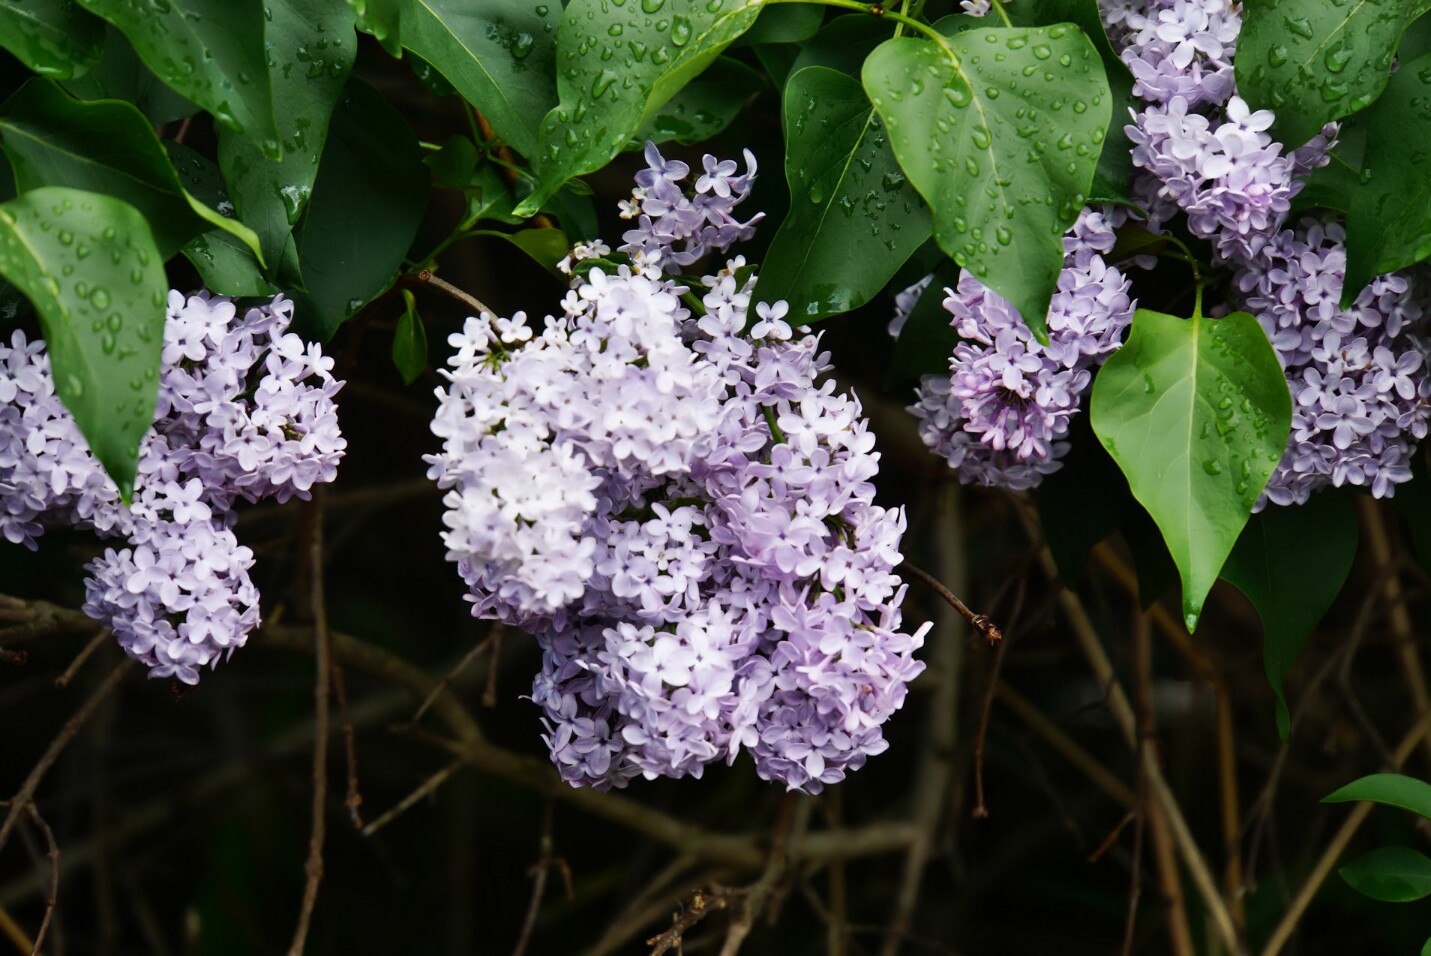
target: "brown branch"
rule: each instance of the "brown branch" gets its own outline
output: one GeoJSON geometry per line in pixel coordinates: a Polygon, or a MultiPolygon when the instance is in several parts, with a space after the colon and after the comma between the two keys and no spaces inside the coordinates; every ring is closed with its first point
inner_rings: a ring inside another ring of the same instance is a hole
{"type": "MultiPolygon", "coordinates": [[[[549,871],[554,862],[552,854],[553,841],[552,837],[553,821],[552,803],[548,800],[544,816],[543,828],[539,844],[539,859],[532,869],[533,883],[532,893],[517,943],[514,948],[511,956],[523,956],[530,941],[545,892],[545,887],[549,871]]],[[[567,881],[570,898],[570,879],[568,874],[567,881]]],[[[565,866],[564,861],[558,865],[565,866]]]]}
{"type": "Polygon", "coordinates": [[[433,792],[455,772],[468,764],[466,760],[458,758],[430,777],[393,807],[365,827],[362,831],[363,837],[371,837],[402,814],[433,792]]]}
{"type": "Polygon", "coordinates": [[[134,662],[127,658],[114,666],[91,695],[61,728],[12,799],[4,821],[0,826],[0,848],[4,847],[20,815],[33,801],[38,786],[65,748],[74,738],[108,695],[118,684],[134,662]]]}
{"type": "Polygon", "coordinates": [[[975,613],[958,597],[935,577],[906,560],[899,565],[897,570],[908,572],[923,582],[968,621],[970,625],[984,637],[991,647],[1002,639],[1002,632],[987,616],[975,613]]]}
{"type": "Polygon", "coordinates": [[[443,280],[430,270],[424,269],[412,275],[413,284],[428,286],[467,306],[474,311],[474,316],[480,316],[484,314],[497,315],[494,311],[480,300],[456,286],[443,280]]]}
{"type": "MultiPolygon", "coordinates": [[[[952,756],[956,746],[959,721],[960,681],[966,636],[960,617],[968,618],[967,611],[950,602],[958,616],[946,609],[939,615],[937,635],[928,653],[927,668],[940,679],[929,703],[926,721],[926,744],[921,750],[913,784],[913,824],[918,835],[906,852],[900,886],[881,951],[884,956],[896,956],[913,919],[928,862],[935,848],[936,836],[949,803],[948,796],[953,780],[952,756]]],[[[963,590],[967,581],[967,570],[959,536],[959,491],[956,483],[945,482],[936,502],[932,544],[936,551],[940,576],[963,590]]],[[[999,644],[995,667],[1005,645],[999,644]]]]}
{"type": "Polygon", "coordinates": [[[436,684],[423,701],[411,719],[411,724],[417,724],[435,701],[447,691],[460,673],[470,664],[495,645],[503,629],[503,625],[499,623],[493,625],[492,629],[484,640],[478,643],[436,684]]]}
{"type": "Polygon", "coordinates": [[[80,611],[62,607],[43,601],[28,601],[6,595],[0,595],[0,642],[11,643],[21,643],[63,634],[80,633],[93,633],[103,626],[80,611]]]}
{"type": "Polygon", "coordinates": [[[4,908],[0,906],[0,934],[9,939],[19,953],[26,954],[32,953],[34,949],[34,943],[22,928],[4,908]]]}
{"type": "Polygon", "coordinates": [[[1132,808],[1136,805],[1135,795],[1125,784],[1071,737],[1004,681],[999,681],[996,686],[996,697],[1034,732],[1077,769],[1093,784],[1123,807],[1132,808]]]}
{"type": "Polygon", "coordinates": [[[738,898],[742,891],[713,885],[711,889],[696,890],[687,901],[669,929],[645,942],[652,948],[649,956],[661,956],[672,951],[681,952],[684,934],[712,913],[725,909],[734,898],[738,898]]]}
{"type": "Polygon", "coordinates": [[[354,728],[351,719],[343,669],[335,662],[332,666],[332,682],[338,704],[344,745],[346,772],[346,782],[345,805],[348,810],[354,828],[361,831],[364,826],[360,810],[363,801],[359,787],[354,728]]]}
{"type": "Polygon", "coordinates": [[[312,821],[307,859],[305,863],[305,883],[297,925],[288,956],[302,956],[323,875],[323,849],[325,840],[327,775],[326,757],[329,731],[329,703],[332,657],[323,581],[324,571],[322,491],[315,491],[309,518],[310,595],[315,654],[315,727],[312,763],[312,821]]]}
{"type": "Polygon", "coordinates": [[[113,636],[108,629],[102,629],[80,651],[60,677],[56,678],[54,683],[57,688],[64,688],[73,680],[79,670],[92,654],[113,636]]]}
{"type": "Polygon", "coordinates": [[[760,877],[743,892],[740,905],[730,922],[720,956],[736,956],[753,925],[785,877],[790,859],[789,846],[793,833],[803,829],[803,823],[808,821],[810,806],[808,799],[801,805],[799,791],[789,791],[783,799],[773,832],[766,866],[760,877]],[[796,824],[797,817],[801,817],[801,824],[796,824]],[[797,807],[803,809],[803,813],[797,812],[797,807]]]}
{"type": "Polygon", "coordinates": [[[49,888],[43,917],[32,947],[31,956],[36,956],[40,953],[49,930],[58,900],[60,873],[60,851],[52,831],[33,803],[29,803],[26,807],[28,814],[45,839],[48,859],[50,863],[49,888]]]}
{"type": "MultiPolygon", "coordinates": [[[[1146,801],[1143,806],[1153,852],[1153,861],[1166,910],[1166,925],[1169,936],[1170,952],[1176,956],[1195,956],[1194,946],[1167,817],[1156,802],[1146,801]]],[[[1155,719],[1152,702],[1151,636],[1148,616],[1135,610],[1133,625],[1134,674],[1139,721],[1139,734],[1142,744],[1138,750],[1143,781],[1147,780],[1149,765],[1159,761],[1155,719]]]]}

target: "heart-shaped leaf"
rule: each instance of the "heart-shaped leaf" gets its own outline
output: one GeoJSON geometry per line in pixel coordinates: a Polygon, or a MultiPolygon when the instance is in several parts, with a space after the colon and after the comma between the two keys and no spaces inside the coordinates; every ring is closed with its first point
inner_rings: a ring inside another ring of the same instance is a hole
{"type": "Polygon", "coordinates": [[[1143,309],[1136,311],[1128,341],[1097,374],[1091,401],[1091,423],[1100,440],[1128,479],[1130,490],[1156,522],[1177,565],[1182,580],[1184,617],[1190,631],[1195,628],[1203,603],[1247,521],[1252,508],[1283,453],[1290,432],[1291,410],[1289,391],[1274,350],[1256,319],[1244,312],[1213,320],[1198,313],[1187,320],[1143,309]]]}
{"type": "Polygon", "coordinates": [[[933,211],[934,233],[942,249],[985,284],[1009,300],[1033,330],[1042,338],[1046,314],[1063,262],[1062,234],[1074,222],[1089,192],[1111,114],[1110,87],[1097,51],[1086,35],[1072,24],[1039,28],[975,28],[938,40],[904,37],[887,40],[868,57],[861,72],[865,88],[886,126],[899,164],[933,211]]]}

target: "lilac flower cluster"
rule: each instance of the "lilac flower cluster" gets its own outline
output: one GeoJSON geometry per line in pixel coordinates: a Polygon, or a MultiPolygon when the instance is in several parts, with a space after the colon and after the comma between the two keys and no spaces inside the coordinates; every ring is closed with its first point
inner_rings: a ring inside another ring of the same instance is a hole
{"type": "Polygon", "coordinates": [[[248,575],[254,555],[233,536],[233,505],[239,500],[306,498],[315,483],[331,481],[344,448],[333,399],[341,384],[330,375],[333,361],[289,331],[293,304],[280,296],[239,316],[232,301],[202,293],[192,297],[169,293],[155,423],[141,445],[133,504],[126,508],[56,393],[45,344],[14,331],[10,346],[0,350],[0,535],[33,549],[47,524],[67,524],[125,541],[87,566],[85,612],[111,629],[127,654],[149,667],[150,676],[197,684],[201,667],[213,666],[242,644],[259,621],[258,594],[248,575]]]}
{"type": "MultiPolygon", "coordinates": [[[[924,376],[911,411],[920,421],[920,436],[928,447],[944,458],[965,483],[1022,490],[1035,487],[1045,475],[1057,470],[1069,444],[1063,440],[1092,380],[1092,369],[1119,347],[1135,307],[1128,294],[1129,279],[1102,259],[1113,248],[1115,229],[1127,216],[1118,208],[1087,207],[1065,237],[1065,263],[1047,317],[1049,344],[1039,343],[1013,306],[963,270],[954,289],[946,289],[944,305],[961,340],[950,359],[950,376],[924,376]]],[[[903,292],[890,333],[896,334],[920,286],[903,292]]]]}
{"type": "MultiPolygon", "coordinates": [[[[636,776],[700,776],[706,764],[750,751],[760,776],[815,793],[886,748],[880,726],[902,703],[924,632],[900,632],[903,587],[896,573],[904,513],[873,504],[878,457],[857,401],[817,379],[829,366],[816,337],[791,331],[784,302],[751,308],[754,283],[737,257],[694,291],[663,274],[674,242],[653,218],[627,246],[632,264],[580,269],[560,313],[535,330],[523,315],[471,317],[456,336],[432,431],[444,441],[429,473],[446,492],[445,543],[471,593],[475,614],[533,632],[544,654],[531,697],[542,708],[553,761],[569,784],[603,788],[623,786],[636,776]]],[[[719,218],[727,217],[745,188],[701,187],[734,171],[708,157],[693,200],[666,199],[672,209],[710,195],[719,218]]],[[[648,146],[643,201],[680,186],[683,171],[648,146]]],[[[744,228],[702,237],[696,245],[723,250],[744,228]]]]}
{"type": "Polygon", "coordinates": [[[1302,504],[1319,487],[1349,485],[1369,487],[1377,498],[1392,494],[1395,485],[1411,478],[1410,463],[1416,442],[1426,436],[1431,383],[1425,373],[1431,351],[1423,337],[1412,332],[1421,322],[1424,310],[1412,298],[1409,280],[1396,274],[1377,277],[1363,289],[1349,309],[1340,309],[1346,259],[1343,230],[1339,223],[1309,219],[1272,237],[1257,259],[1240,264],[1235,277],[1248,309],[1258,316],[1286,372],[1293,403],[1292,431],[1288,446],[1259,503],[1302,504]]]}
{"type": "Polygon", "coordinates": [[[1127,0],[1104,6],[1105,17],[1124,48],[1121,55],[1136,77],[1135,92],[1148,103],[1126,129],[1133,143],[1134,191],[1146,204],[1153,230],[1181,210],[1192,233],[1210,239],[1223,264],[1232,270],[1244,307],[1256,315],[1268,334],[1286,373],[1294,407],[1292,432],[1286,452],[1258,505],[1303,503],[1316,488],[1351,484],[1385,497],[1410,476],[1409,462],[1416,443],[1425,436],[1428,389],[1423,374],[1429,350],[1421,332],[1422,309],[1413,299],[1408,275],[1376,277],[1345,311],[1339,305],[1345,274],[1345,233],[1334,221],[1310,220],[1286,229],[1290,202],[1311,170],[1326,163],[1339,129],[1334,123],[1288,154],[1268,133],[1274,118],[1270,111],[1251,112],[1234,88],[1232,62],[1240,21],[1239,7],[1224,0],[1127,0]]]}
{"type": "Polygon", "coordinates": [[[735,207],[747,198],[756,174],[756,160],[749,150],[743,151],[747,170],[739,174],[734,160],[719,160],[708,154],[704,158],[702,172],[689,195],[682,185],[690,171],[688,165],[678,160],[665,160],[653,144],[648,143],[644,153],[648,166],[635,175],[636,186],[630,199],[620,202],[621,218],[637,220],[637,227],[624,233],[620,250],[630,255],[633,260],[658,267],[665,274],[691,265],[713,250],[727,249],[731,244],[751,238],[764,213],[758,213],[743,223],[732,214],[735,207]]]}

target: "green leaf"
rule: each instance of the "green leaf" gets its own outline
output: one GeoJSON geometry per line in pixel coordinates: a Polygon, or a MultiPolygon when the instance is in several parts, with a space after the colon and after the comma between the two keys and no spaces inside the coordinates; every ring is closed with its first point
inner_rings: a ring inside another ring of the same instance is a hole
{"type": "Polygon", "coordinates": [[[1257,499],[1283,453],[1290,430],[1291,406],[1286,382],[1272,346],[1255,318],[1241,312],[1216,320],[1196,314],[1189,320],[1142,309],[1136,311],[1129,340],[1099,371],[1093,388],[1090,415],[1095,433],[1127,477],[1131,491],[1156,522],[1181,573],[1185,621],[1193,631],[1206,596],[1238,538],[1257,499]]]}
{"type": "Polygon", "coordinates": [[[468,0],[401,0],[401,44],[436,68],[488,121],[495,133],[522,155],[535,156],[538,142],[537,129],[542,117],[557,102],[555,37],[562,6],[555,0],[535,4],[521,0],[487,0],[476,4],[468,0]]]}
{"type": "Polygon", "coordinates": [[[1131,74],[1108,37],[1097,0],[1041,0],[1036,4],[1014,4],[1011,8],[1014,25],[1034,26],[1062,21],[1074,23],[1090,38],[1102,59],[1111,91],[1113,104],[1089,198],[1090,202],[1128,202],[1131,171],[1131,145],[1125,132],[1130,106],[1134,105],[1131,74]]]}
{"type": "Polygon", "coordinates": [[[1327,123],[1349,115],[1371,104],[1384,89],[1398,40],[1410,21],[1431,7],[1427,0],[1360,0],[1350,3],[1329,3],[1324,0],[1251,0],[1245,3],[1235,66],[1238,91],[1253,108],[1275,110],[1274,134],[1290,149],[1302,145],[1327,123]]]}
{"type": "Polygon", "coordinates": [[[1421,952],[1421,956],[1431,956],[1431,939],[1428,939],[1423,945],[1421,952]]]}
{"type": "Polygon", "coordinates": [[[374,36],[390,55],[396,57],[401,57],[401,0],[347,0],[357,17],[357,28],[374,36]]]}
{"type": "Polygon", "coordinates": [[[103,51],[98,61],[82,76],[61,84],[71,95],[82,100],[118,99],[133,103],[156,127],[199,113],[200,107],[167,86],[143,63],[126,37],[112,25],[104,24],[103,51]]]}
{"type": "Polygon", "coordinates": [[[294,235],[305,292],[295,293],[295,318],[308,336],[325,342],[347,318],[390,286],[413,240],[426,205],[430,180],[416,139],[400,113],[369,86],[353,78],[335,110],[309,207],[294,235]]]}
{"type": "MultiPolygon", "coordinates": [[[[263,269],[252,250],[227,231],[214,229],[190,240],[180,251],[195,268],[207,289],[218,294],[240,297],[273,295],[279,290],[267,281],[263,269]]],[[[165,147],[181,181],[196,199],[219,210],[232,208],[217,164],[187,146],[167,141],[165,147]]]]}
{"type": "Polygon", "coordinates": [[[816,35],[801,46],[790,75],[809,66],[823,66],[856,76],[867,57],[891,35],[894,25],[891,21],[875,22],[866,14],[860,13],[838,16],[822,27],[816,35]]]}
{"type": "Polygon", "coordinates": [[[279,156],[280,148],[265,58],[263,0],[168,0],[142,3],[131,0],[78,0],[82,5],[110,22],[125,34],[142,60],[164,82],[211,113],[219,123],[249,137],[271,156],[279,156]]]}
{"type": "Polygon", "coordinates": [[[1338,872],[1345,882],[1363,895],[1385,902],[1411,902],[1431,895],[1431,859],[1413,849],[1397,846],[1386,846],[1374,850],[1341,867],[1338,872]]]}
{"type": "Polygon", "coordinates": [[[529,154],[538,161],[539,180],[535,189],[516,209],[517,215],[532,215],[567,179],[599,168],[612,159],[661,107],[716,59],[720,52],[754,23],[765,0],[630,0],[623,6],[612,6],[608,0],[572,0],[562,15],[557,44],[559,104],[542,119],[536,152],[529,154]]]}
{"type": "Polygon", "coordinates": [[[808,40],[818,32],[824,21],[826,8],[817,3],[796,3],[768,6],[763,9],[754,24],[737,42],[737,46],[764,44],[795,44],[808,40]]]}
{"type": "Polygon", "coordinates": [[[1368,801],[1410,811],[1431,820],[1431,784],[1416,778],[1394,773],[1378,773],[1362,777],[1346,785],[1323,798],[1322,802],[1329,803],[1368,801]]]}
{"type": "Polygon", "coordinates": [[[265,262],[274,263],[280,258],[285,243],[310,199],[332,112],[353,65],[357,44],[351,9],[341,3],[306,0],[266,0],[264,36],[268,57],[267,79],[273,93],[273,108],[282,154],[278,161],[267,156],[248,138],[228,129],[219,129],[218,161],[240,220],[258,233],[265,262]]]}
{"type": "Polygon", "coordinates": [[[1374,276],[1417,263],[1431,254],[1431,177],[1426,176],[1424,156],[1431,147],[1431,53],[1403,64],[1372,108],[1348,122],[1357,135],[1365,135],[1365,159],[1363,169],[1356,181],[1346,199],[1347,258],[1343,302],[1350,302],[1374,276]]]}
{"type": "Polygon", "coordinates": [[[1047,309],[1063,264],[1062,234],[1074,222],[1088,195],[1111,113],[1111,94],[1094,44],[1075,26],[1061,24],[1045,28],[975,28],[940,41],[902,37],[886,41],[866,60],[862,73],[864,86],[886,126],[899,164],[933,211],[935,236],[944,251],[1014,306],[1042,339],[1047,309]]]}
{"type": "Polygon", "coordinates": [[[162,259],[167,259],[192,237],[217,226],[257,249],[257,239],[250,230],[192,198],[185,190],[147,119],[132,105],[118,101],[78,102],[48,80],[36,78],[30,81],[0,107],[0,142],[12,165],[17,185],[22,192],[42,186],[64,186],[111,195],[133,205],[149,222],[162,259]]]}
{"type": "Polygon", "coordinates": [[[442,188],[455,189],[470,188],[480,155],[471,140],[464,136],[452,135],[437,152],[426,155],[424,161],[432,171],[434,185],[442,188]]]}
{"type": "Polygon", "coordinates": [[[818,65],[798,71],[787,83],[784,101],[786,175],[791,197],[791,210],[774,237],[760,272],[757,291],[761,301],[787,300],[793,322],[808,323],[861,306],[880,292],[899,268],[931,235],[932,225],[928,209],[900,169],[882,123],[856,79],[818,65]]]}
{"type": "Polygon", "coordinates": [[[712,138],[728,126],[739,114],[748,98],[763,87],[765,80],[757,71],[729,57],[720,57],[703,73],[658,109],[646,124],[627,145],[627,149],[640,149],[647,140],[658,143],[670,141],[686,144],[699,142],[712,138]]]}
{"type": "Polygon", "coordinates": [[[29,68],[42,76],[57,78],[69,78],[83,73],[88,65],[100,57],[104,35],[103,23],[77,6],[74,0],[0,0],[0,46],[12,53],[29,68]]]}
{"type": "Polygon", "coordinates": [[[139,443],[153,420],[165,316],[167,280],[147,222],[133,206],[112,197],[61,187],[42,187],[0,204],[0,274],[22,291],[36,307],[48,346],[57,393],[74,416],[91,450],[127,499],[134,484],[139,443]]]}
{"type": "Polygon", "coordinates": [[[425,328],[421,318],[417,311],[414,297],[410,291],[402,290],[405,308],[397,323],[391,350],[393,362],[406,384],[410,385],[422,374],[428,363],[428,347],[425,328]]]}
{"type": "Polygon", "coordinates": [[[1285,741],[1291,725],[1283,685],[1309,634],[1332,604],[1351,570],[1359,537],[1352,499],[1341,494],[1320,493],[1301,506],[1287,507],[1271,504],[1250,519],[1220,574],[1250,599],[1257,608],[1264,630],[1264,667],[1277,699],[1276,720],[1281,737],[1285,741]]]}
{"type": "Polygon", "coordinates": [[[565,278],[556,267],[557,263],[569,253],[570,247],[566,234],[560,229],[546,227],[542,228],[522,229],[512,233],[495,230],[476,230],[470,235],[497,237],[509,242],[525,253],[544,268],[555,275],[565,278]]]}

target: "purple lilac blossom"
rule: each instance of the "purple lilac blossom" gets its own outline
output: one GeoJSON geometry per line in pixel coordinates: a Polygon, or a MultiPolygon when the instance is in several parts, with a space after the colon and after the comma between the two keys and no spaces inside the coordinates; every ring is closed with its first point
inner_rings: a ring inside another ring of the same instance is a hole
{"type": "MultiPolygon", "coordinates": [[[[634,778],[700,776],[706,764],[750,752],[761,777],[815,793],[887,748],[880,726],[904,701],[906,684],[924,668],[913,656],[928,629],[901,631],[902,585],[896,573],[905,515],[873,504],[878,455],[857,401],[818,379],[830,367],[816,337],[790,329],[784,303],[752,305],[753,278],[736,279],[745,262],[738,256],[694,291],[702,306],[693,312],[681,299],[688,288],[663,275],[670,247],[650,230],[626,247],[633,264],[585,270],[554,315],[534,329],[523,316],[470,318],[456,336],[432,430],[444,441],[428,472],[446,492],[446,547],[470,589],[474,615],[521,627],[535,635],[544,655],[531,697],[542,710],[551,757],[565,780],[575,786],[622,787],[634,778]]],[[[678,190],[687,171],[648,146],[649,169],[637,178],[650,200],[660,179],[678,190]]],[[[725,200],[712,178],[733,176],[733,167],[708,157],[696,189],[725,200]]],[[[720,250],[742,233],[735,229],[699,241],[720,250]]],[[[742,197],[749,182],[728,186],[731,200],[742,197]]]]}
{"type": "Polygon", "coordinates": [[[1284,368],[1294,409],[1288,448],[1257,505],[1304,503],[1319,487],[1361,485],[1380,498],[1411,477],[1409,460],[1427,428],[1427,344],[1422,332],[1422,308],[1412,297],[1410,274],[1380,275],[1361,291],[1348,310],[1340,307],[1346,260],[1344,230],[1335,222],[1312,218],[1285,229],[1290,203],[1311,171],[1327,163],[1340,128],[1334,122],[1288,154],[1268,133],[1274,118],[1270,111],[1251,112],[1232,85],[1231,60],[1239,23],[1237,8],[1221,2],[1196,4],[1181,0],[1105,4],[1104,10],[1138,82],[1134,91],[1149,102],[1126,129],[1133,143],[1133,164],[1141,170],[1133,190],[1149,211],[1149,227],[1156,230],[1178,209],[1186,213],[1189,230],[1211,240],[1222,263],[1231,269],[1245,308],[1257,315],[1284,368]]]}
{"type": "Polygon", "coordinates": [[[1275,236],[1256,259],[1241,264],[1234,274],[1246,308],[1256,315],[1272,342],[1285,371],[1292,397],[1293,419],[1288,447],[1258,504],[1304,504],[1312,492],[1325,486],[1367,486],[1377,498],[1391,495],[1395,485],[1411,478],[1410,463],[1416,442],[1426,436],[1431,382],[1425,374],[1430,353],[1425,338],[1416,332],[1423,317],[1421,305],[1412,299],[1408,278],[1395,274],[1377,277],[1363,289],[1347,310],[1340,307],[1346,260],[1344,231],[1338,223],[1309,218],[1275,236]]]}
{"type": "Polygon", "coordinates": [[[150,676],[197,684],[201,667],[215,665],[243,644],[259,621],[259,596],[248,575],[254,555],[233,536],[233,505],[239,500],[307,498],[314,483],[331,481],[344,450],[333,398],[341,384],[331,376],[332,361],[289,331],[293,304],[280,296],[239,316],[228,298],[169,293],[155,422],[141,444],[133,503],[126,508],[56,394],[45,344],[14,331],[9,346],[0,349],[0,535],[33,549],[47,524],[66,524],[125,541],[87,565],[85,612],[111,629],[127,655],[148,666],[150,676]]]}
{"type": "Polygon", "coordinates": [[[945,290],[944,305],[961,340],[950,359],[950,376],[924,376],[910,411],[920,420],[919,433],[927,446],[947,461],[964,483],[1021,490],[1032,488],[1060,467],[1070,423],[1092,381],[1092,370],[1120,346],[1136,305],[1128,297],[1129,280],[1101,258],[1113,249],[1116,228],[1127,216],[1119,207],[1087,207],[1064,238],[1065,261],[1047,318],[1049,345],[1039,344],[1013,306],[963,270],[954,288],[945,290]]]}

